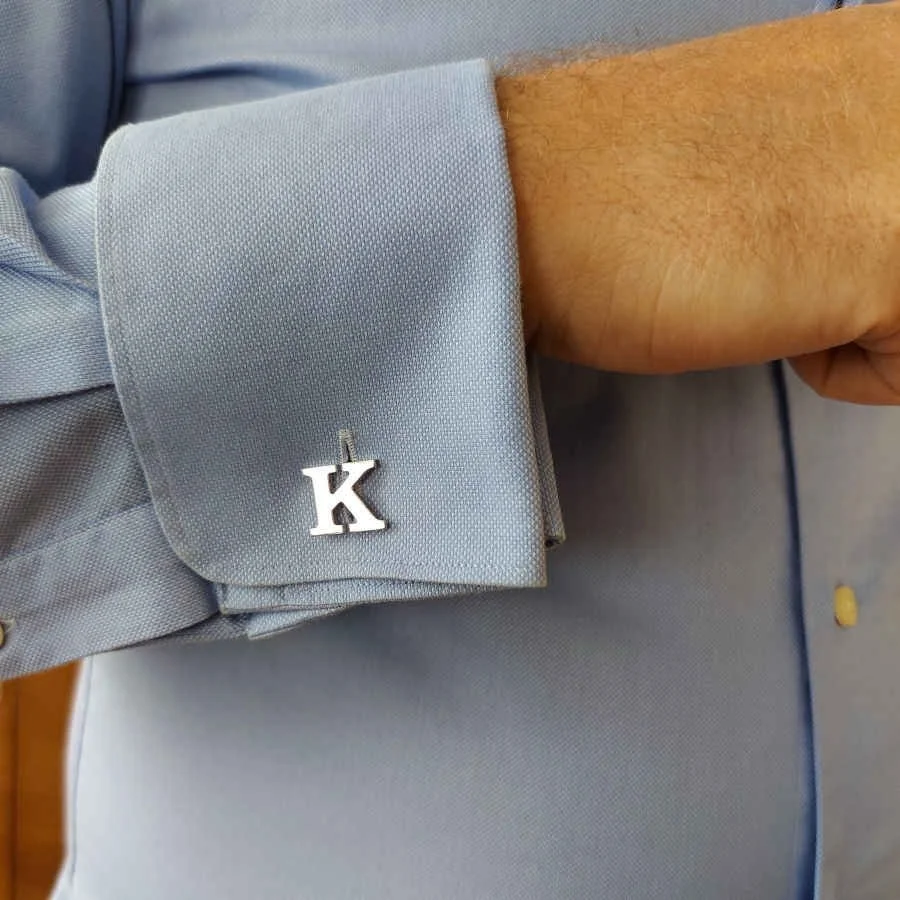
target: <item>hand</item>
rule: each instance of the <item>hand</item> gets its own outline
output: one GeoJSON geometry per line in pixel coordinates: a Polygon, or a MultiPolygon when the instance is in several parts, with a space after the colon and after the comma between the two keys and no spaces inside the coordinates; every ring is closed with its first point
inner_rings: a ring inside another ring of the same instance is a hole
{"type": "Polygon", "coordinates": [[[506,131],[517,209],[526,335],[540,352],[604,369],[627,372],[662,373],[748,364],[786,357],[806,382],[824,396],[865,403],[900,405],[900,3],[888,3],[781,21],[665,48],[497,78],[497,94],[506,131]]]}

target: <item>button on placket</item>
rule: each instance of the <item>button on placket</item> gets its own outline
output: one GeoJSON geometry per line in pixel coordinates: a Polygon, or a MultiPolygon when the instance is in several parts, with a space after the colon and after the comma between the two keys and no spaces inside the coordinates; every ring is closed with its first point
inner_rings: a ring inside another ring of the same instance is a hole
{"type": "Polygon", "coordinates": [[[858,624],[859,608],[855,591],[849,586],[841,584],[837,586],[834,592],[833,601],[835,621],[843,628],[852,628],[858,624]]]}

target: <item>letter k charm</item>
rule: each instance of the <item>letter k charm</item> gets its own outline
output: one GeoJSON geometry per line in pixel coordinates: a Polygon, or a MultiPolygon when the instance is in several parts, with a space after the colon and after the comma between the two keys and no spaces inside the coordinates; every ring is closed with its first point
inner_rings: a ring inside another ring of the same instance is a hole
{"type": "Polygon", "coordinates": [[[354,488],[367,473],[378,466],[377,459],[342,462],[339,466],[329,465],[306,468],[302,469],[302,474],[310,478],[313,488],[316,511],[318,521],[316,526],[310,529],[310,535],[342,534],[347,530],[354,532],[385,530],[387,522],[377,518],[365,504],[354,488]],[[343,505],[354,519],[348,526],[334,521],[334,512],[339,505],[343,505]],[[339,469],[347,475],[338,488],[332,490],[332,476],[337,474],[339,469]]]}

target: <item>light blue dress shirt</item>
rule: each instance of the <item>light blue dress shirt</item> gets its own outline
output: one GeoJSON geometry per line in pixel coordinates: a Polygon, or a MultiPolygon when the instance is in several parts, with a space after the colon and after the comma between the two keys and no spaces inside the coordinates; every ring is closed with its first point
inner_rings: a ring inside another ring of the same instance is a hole
{"type": "Polygon", "coordinates": [[[507,57],[599,43],[624,50],[826,8],[809,0],[500,2],[449,4],[427,0],[318,4],[285,0],[74,0],[52,5],[8,0],[0,19],[0,309],[0,676],[9,677],[93,654],[83,669],[70,746],[67,861],[54,900],[258,898],[468,900],[595,898],[602,900],[895,900],[900,894],[900,453],[900,411],[842,405],[817,398],[782,364],[674,377],[627,377],[525,358],[519,315],[514,211],[490,66],[507,57]],[[347,459],[347,431],[358,456],[380,461],[358,492],[389,525],[384,531],[315,536],[312,486],[301,470],[347,459]],[[854,627],[837,625],[834,602],[850,588],[854,627]]]}

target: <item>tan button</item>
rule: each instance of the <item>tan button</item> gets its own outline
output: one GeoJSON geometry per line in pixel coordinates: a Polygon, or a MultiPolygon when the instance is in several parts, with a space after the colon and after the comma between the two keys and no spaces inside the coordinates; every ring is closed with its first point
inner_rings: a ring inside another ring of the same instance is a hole
{"type": "Polygon", "coordinates": [[[0,621],[0,648],[2,648],[5,642],[6,634],[6,626],[4,622],[0,621]]]}
{"type": "Polygon", "coordinates": [[[853,589],[845,585],[839,585],[834,592],[834,613],[837,624],[845,628],[857,626],[859,609],[857,599],[853,589]]]}

